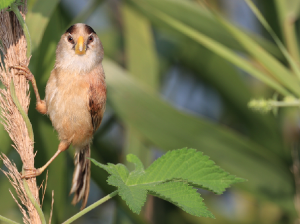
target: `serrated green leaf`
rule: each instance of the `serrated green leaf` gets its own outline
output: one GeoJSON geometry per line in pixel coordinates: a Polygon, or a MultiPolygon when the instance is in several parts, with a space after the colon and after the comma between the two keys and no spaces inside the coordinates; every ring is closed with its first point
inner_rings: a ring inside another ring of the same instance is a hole
{"type": "Polygon", "coordinates": [[[1,0],[0,3],[0,10],[1,10],[9,6],[16,1],[14,0],[1,0]]]}
{"type": "Polygon", "coordinates": [[[108,184],[112,185],[118,188],[119,194],[131,209],[134,213],[139,213],[146,200],[147,192],[171,202],[181,208],[188,213],[197,216],[210,217],[214,217],[207,209],[202,201],[204,201],[192,186],[205,188],[219,194],[223,192],[229,186],[234,183],[243,181],[243,179],[230,175],[215,164],[208,156],[204,156],[202,152],[199,152],[194,149],[182,149],[170,151],[158,159],[145,171],[140,159],[133,155],[128,155],[127,160],[135,164],[135,169],[128,175],[126,167],[120,164],[115,165],[111,164],[105,165],[99,163],[92,158],[91,161],[111,174],[107,180],[108,184]]]}
{"type": "Polygon", "coordinates": [[[182,182],[168,182],[161,184],[152,186],[152,185],[147,187],[147,190],[152,191],[153,191],[155,195],[174,204],[179,207],[183,210],[190,214],[197,216],[199,216],[199,210],[201,212],[200,216],[214,218],[214,215],[209,211],[207,209],[201,197],[199,197],[199,193],[197,193],[197,189],[194,188],[186,183],[182,182]]]}
{"type": "Polygon", "coordinates": [[[131,172],[131,174],[135,173],[139,174],[137,173],[144,173],[144,167],[140,159],[136,156],[132,154],[128,154],[130,155],[126,155],[128,156],[126,157],[128,162],[134,163],[135,167],[135,170],[131,172]]]}
{"type": "Polygon", "coordinates": [[[145,171],[145,175],[136,182],[129,178],[127,181],[128,184],[146,184],[150,182],[162,182],[174,179],[179,179],[186,180],[190,183],[198,187],[204,188],[212,191],[215,193],[220,194],[224,192],[230,185],[234,183],[243,181],[243,179],[237,178],[232,175],[230,175],[215,164],[208,156],[204,156],[202,152],[198,152],[194,149],[189,149],[185,148],[183,149],[170,151],[158,159],[145,171]]]}
{"type": "Polygon", "coordinates": [[[126,203],[133,212],[139,214],[143,205],[145,204],[147,194],[147,190],[138,186],[129,186],[125,184],[119,176],[110,176],[108,179],[108,184],[118,187],[119,191],[118,193],[121,197],[126,203]]]}
{"type": "MultiPolygon", "coordinates": [[[[122,164],[115,164],[117,165],[112,164],[104,165],[100,163],[93,159],[90,159],[94,164],[105,170],[110,174],[113,175],[118,176],[125,182],[127,180],[129,173],[128,169],[122,164]]],[[[115,184],[114,186],[116,186],[115,184]]]]}
{"type": "Polygon", "coordinates": [[[139,214],[143,205],[145,204],[147,196],[147,190],[144,189],[139,187],[140,186],[135,186],[127,187],[125,184],[124,187],[120,188],[119,194],[126,203],[130,208],[133,212],[139,214]]]}

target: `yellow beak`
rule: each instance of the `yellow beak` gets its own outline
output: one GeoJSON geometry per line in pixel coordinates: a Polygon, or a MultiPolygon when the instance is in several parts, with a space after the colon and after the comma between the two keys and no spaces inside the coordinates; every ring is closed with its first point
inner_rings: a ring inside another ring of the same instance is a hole
{"type": "Polygon", "coordinates": [[[75,47],[75,53],[79,55],[82,55],[86,53],[86,45],[84,44],[84,40],[82,36],[81,35],[78,39],[77,43],[75,47]]]}

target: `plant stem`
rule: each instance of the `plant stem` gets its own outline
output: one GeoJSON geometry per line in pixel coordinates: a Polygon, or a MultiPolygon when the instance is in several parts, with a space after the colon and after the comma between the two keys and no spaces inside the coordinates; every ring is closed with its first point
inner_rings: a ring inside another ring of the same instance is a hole
{"type": "MultiPolygon", "coordinates": [[[[23,184],[27,195],[30,200],[34,206],[38,213],[41,221],[43,223],[41,224],[46,224],[46,222],[42,209],[41,209],[39,204],[36,201],[29,188],[25,178],[23,180],[23,184]]],[[[22,169],[22,173],[24,172],[22,169]]]]}
{"type": "MultiPolygon", "coordinates": [[[[291,49],[290,50],[290,54],[287,50],[281,41],[277,36],[269,24],[261,13],[252,1],[253,0],[245,0],[248,5],[251,9],[254,14],[255,14],[257,18],[272,37],[275,42],[287,60],[289,62],[290,66],[299,79],[300,79],[300,71],[297,63],[299,59],[297,56],[297,53],[294,52],[298,52],[298,48],[291,51],[295,46],[288,46],[293,48],[291,49]]],[[[290,41],[287,41],[287,43],[293,43],[292,38],[290,38],[290,41]]],[[[296,35],[294,34],[295,35],[290,35],[291,37],[294,36],[296,35]]],[[[289,33],[291,32],[286,32],[286,34],[289,33]]],[[[290,31],[294,30],[294,26],[293,29],[290,31]]],[[[285,26],[286,28],[288,27],[286,26],[285,26]]]]}
{"type": "Polygon", "coordinates": [[[27,51],[26,55],[28,59],[31,55],[31,40],[29,31],[27,26],[18,8],[18,4],[14,3],[10,6],[11,9],[15,14],[22,28],[25,35],[26,40],[27,44],[27,51]]]}
{"type": "Polygon", "coordinates": [[[113,197],[117,195],[118,191],[117,189],[116,191],[115,191],[99,200],[91,205],[84,209],[67,220],[63,223],[61,224],[67,224],[71,223],[82,216],[96,207],[100,205],[113,197]]]}
{"type": "Polygon", "coordinates": [[[297,100],[289,102],[279,101],[281,102],[277,101],[271,101],[272,106],[279,107],[289,107],[296,106],[300,107],[300,100],[297,100]]]}
{"type": "Polygon", "coordinates": [[[287,48],[289,52],[294,59],[295,61],[299,62],[300,58],[298,48],[297,37],[295,31],[295,19],[291,16],[289,15],[287,7],[288,1],[277,0],[275,1],[280,24],[284,37],[287,48]]]}
{"type": "Polygon", "coordinates": [[[286,41],[287,47],[290,53],[294,58],[295,60],[299,62],[300,59],[299,54],[298,47],[297,38],[295,30],[296,30],[295,25],[295,21],[287,16],[287,17],[284,22],[283,29],[284,27],[284,33],[286,41]]]}
{"type": "Polygon", "coordinates": [[[0,220],[2,220],[4,222],[12,224],[20,224],[7,218],[0,215],[0,220]]]}

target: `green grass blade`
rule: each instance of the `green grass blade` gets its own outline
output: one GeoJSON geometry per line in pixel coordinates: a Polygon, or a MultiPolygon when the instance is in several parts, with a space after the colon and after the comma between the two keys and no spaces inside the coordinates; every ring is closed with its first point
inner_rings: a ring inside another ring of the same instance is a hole
{"type": "Polygon", "coordinates": [[[300,79],[300,70],[297,64],[293,58],[291,56],[283,44],[277,36],[271,27],[258,9],[253,3],[252,0],[245,0],[248,5],[261,23],[269,33],[272,37],[289,63],[295,74],[297,75],[298,79],[300,79]]]}
{"type": "Polygon", "coordinates": [[[299,62],[300,60],[299,49],[296,30],[296,25],[295,23],[299,14],[299,0],[288,0],[290,1],[275,0],[274,2],[276,6],[277,15],[285,43],[289,52],[296,61],[299,62]]]}
{"type": "MultiPolygon", "coordinates": [[[[196,41],[220,56],[224,58],[233,64],[247,72],[263,82],[273,88],[273,89],[286,96],[291,94],[277,82],[266,74],[254,67],[250,62],[245,59],[241,57],[231,50],[225,46],[204,35],[200,33],[194,29],[188,26],[160,11],[154,8],[147,7],[146,10],[148,10],[154,15],[162,21],[177,30],[181,32],[185,35],[196,41]]],[[[297,90],[300,94],[300,86],[297,90]]],[[[292,85],[293,87],[296,83],[294,81],[292,85]]],[[[140,4],[135,0],[136,4],[140,4]]]]}
{"type": "MultiPolygon", "coordinates": [[[[231,49],[243,52],[245,52],[245,50],[232,36],[212,15],[209,11],[194,1],[168,0],[153,0],[137,1],[127,0],[126,2],[133,6],[142,14],[148,17],[156,26],[165,28],[163,30],[170,30],[170,27],[166,26],[154,17],[150,9],[148,12],[147,8],[149,7],[158,9],[166,14],[171,17],[192,28],[231,49]]],[[[269,52],[277,58],[281,60],[283,56],[276,45],[270,41],[262,37],[250,32],[246,30],[242,30],[244,32],[259,43],[261,47],[265,48],[269,52]]]]}
{"type": "Polygon", "coordinates": [[[249,37],[240,31],[240,30],[224,19],[219,15],[215,13],[216,18],[220,21],[220,23],[224,25],[231,33],[244,47],[249,53],[251,55],[270,72],[272,76],[279,80],[281,84],[292,91],[295,95],[300,96],[300,85],[299,80],[294,77],[290,71],[277,60],[262,48],[249,37]]]}

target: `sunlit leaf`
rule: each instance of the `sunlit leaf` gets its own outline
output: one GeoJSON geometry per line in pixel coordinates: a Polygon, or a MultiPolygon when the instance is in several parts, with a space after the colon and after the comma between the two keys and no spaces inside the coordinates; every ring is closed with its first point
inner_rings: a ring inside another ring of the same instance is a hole
{"type": "Polygon", "coordinates": [[[214,217],[207,209],[202,201],[203,200],[197,192],[192,186],[199,188],[205,188],[220,194],[233,183],[241,182],[245,180],[229,174],[216,165],[208,156],[204,156],[201,152],[198,152],[194,149],[182,149],[170,151],[155,161],[145,170],[142,163],[135,155],[131,154],[127,155],[127,160],[135,164],[135,169],[129,173],[128,169],[122,164],[113,165],[113,164],[104,165],[91,158],[91,160],[94,164],[107,171],[110,175],[108,178],[108,184],[118,187],[118,194],[123,198],[134,213],[139,213],[146,200],[147,193],[160,197],[174,204],[190,214],[197,216],[214,217]]]}

